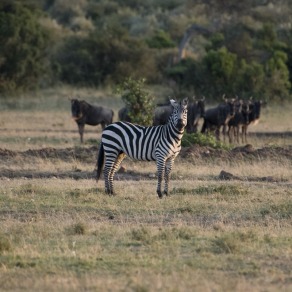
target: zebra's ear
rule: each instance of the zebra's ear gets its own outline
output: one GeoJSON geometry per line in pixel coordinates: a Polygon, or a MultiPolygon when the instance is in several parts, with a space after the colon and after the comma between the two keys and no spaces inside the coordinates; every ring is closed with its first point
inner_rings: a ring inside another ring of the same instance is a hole
{"type": "Polygon", "coordinates": [[[182,104],[185,106],[189,105],[188,104],[188,97],[185,97],[183,100],[182,104]]]}
{"type": "Polygon", "coordinates": [[[170,99],[170,102],[173,107],[176,107],[177,106],[177,102],[173,99],[170,99]]]}

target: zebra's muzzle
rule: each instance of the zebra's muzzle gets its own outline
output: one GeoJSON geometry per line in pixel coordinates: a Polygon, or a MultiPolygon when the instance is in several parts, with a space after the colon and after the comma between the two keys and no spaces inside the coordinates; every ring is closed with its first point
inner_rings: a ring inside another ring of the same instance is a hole
{"type": "Polygon", "coordinates": [[[177,125],[176,126],[178,130],[182,130],[186,125],[186,124],[183,119],[178,119],[177,125]]]}

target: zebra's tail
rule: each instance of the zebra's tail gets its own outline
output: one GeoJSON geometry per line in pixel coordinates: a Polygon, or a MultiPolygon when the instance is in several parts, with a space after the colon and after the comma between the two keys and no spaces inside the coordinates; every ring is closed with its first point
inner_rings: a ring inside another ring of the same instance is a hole
{"type": "Polygon", "coordinates": [[[100,177],[103,166],[104,160],[104,149],[102,141],[100,144],[98,156],[97,161],[97,167],[96,180],[98,183],[98,181],[100,177]]]}

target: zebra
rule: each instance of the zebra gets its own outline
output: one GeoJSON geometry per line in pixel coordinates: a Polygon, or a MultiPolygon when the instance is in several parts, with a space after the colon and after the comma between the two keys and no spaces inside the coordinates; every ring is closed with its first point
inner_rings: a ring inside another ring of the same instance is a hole
{"type": "Polygon", "coordinates": [[[170,174],[174,161],[181,149],[181,141],[187,121],[187,112],[188,98],[186,97],[180,103],[172,99],[170,101],[173,108],[173,112],[170,116],[167,124],[163,125],[147,127],[120,121],[109,125],[103,130],[97,161],[97,174],[96,178],[98,183],[104,163],[105,194],[114,195],[113,184],[113,178],[115,173],[118,169],[123,159],[127,156],[137,160],[156,161],[158,174],[157,194],[160,199],[164,196],[161,190],[161,185],[163,178],[165,181],[164,194],[168,196],[168,187],[170,174]]]}

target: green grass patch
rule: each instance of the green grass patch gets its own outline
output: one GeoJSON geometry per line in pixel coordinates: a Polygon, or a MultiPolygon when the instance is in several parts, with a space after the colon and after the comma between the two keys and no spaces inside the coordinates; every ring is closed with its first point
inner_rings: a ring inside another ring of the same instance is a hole
{"type": "Polygon", "coordinates": [[[15,193],[19,196],[32,196],[30,195],[36,196],[34,195],[41,196],[48,196],[52,195],[52,190],[47,189],[47,188],[30,183],[28,183],[21,186],[17,189],[16,188],[15,193]]]}
{"type": "Polygon", "coordinates": [[[217,140],[215,136],[210,134],[194,133],[188,134],[190,133],[186,133],[183,135],[182,142],[182,146],[187,147],[189,147],[195,144],[202,146],[208,146],[217,149],[223,149],[228,150],[232,148],[229,144],[226,144],[222,142],[217,140]]]}
{"type": "Polygon", "coordinates": [[[228,233],[221,235],[215,237],[212,241],[212,248],[211,250],[215,253],[237,253],[241,251],[241,249],[248,245],[248,243],[258,241],[257,237],[254,232],[250,231],[246,232],[236,232],[228,233]]]}
{"type": "Polygon", "coordinates": [[[259,211],[262,217],[272,217],[278,219],[292,219],[292,204],[290,201],[286,203],[274,204],[263,206],[261,207],[259,211]]]}
{"type": "Polygon", "coordinates": [[[240,185],[235,185],[223,184],[225,185],[205,186],[200,186],[196,188],[192,189],[178,188],[174,188],[173,193],[176,193],[186,195],[206,195],[219,194],[223,196],[238,196],[247,195],[249,190],[245,187],[240,185]]]}

